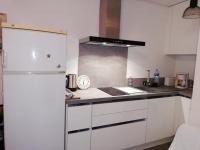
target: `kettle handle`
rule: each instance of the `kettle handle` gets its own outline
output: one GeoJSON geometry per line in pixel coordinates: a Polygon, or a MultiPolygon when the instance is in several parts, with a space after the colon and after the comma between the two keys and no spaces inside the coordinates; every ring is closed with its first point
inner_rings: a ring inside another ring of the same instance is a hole
{"type": "Polygon", "coordinates": [[[66,75],[66,88],[68,88],[69,84],[69,75],[66,75]]]}

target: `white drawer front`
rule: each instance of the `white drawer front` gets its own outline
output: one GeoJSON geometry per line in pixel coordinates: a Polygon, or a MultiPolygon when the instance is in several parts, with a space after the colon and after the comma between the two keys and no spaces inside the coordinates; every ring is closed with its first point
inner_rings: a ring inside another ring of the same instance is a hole
{"type": "Polygon", "coordinates": [[[90,131],[84,131],[86,132],[82,132],[70,134],[68,136],[67,150],[90,150],[90,131]]]}
{"type": "Polygon", "coordinates": [[[117,102],[111,103],[97,104],[93,105],[93,116],[108,114],[120,112],[135,110],[143,109],[147,108],[147,101],[145,100],[135,100],[133,101],[117,102]]]}
{"type": "Polygon", "coordinates": [[[142,110],[130,111],[117,113],[104,115],[96,116],[95,116],[91,119],[93,120],[92,123],[92,127],[95,127],[105,125],[113,124],[123,122],[135,120],[147,118],[147,110],[145,109],[146,110],[142,110]]]}
{"type": "Polygon", "coordinates": [[[68,119],[67,117],[68,124],[67,129],[68,127],[68,131],[78,130],[83,129],[90,128],[91,126],[91,105],[85,105],[87,106],[82,106],[68,107],[68,119]]]}
{"type": "Polygon", "coordinates": [[[139,122],[127,124],[116,126],[104,128],[100,129],[92,130],[91,146],[91,150],[120,150],[131,147],[143,144],[145,143],[145,137],[146,121],[141,121],[143,122],[139,122]]]}

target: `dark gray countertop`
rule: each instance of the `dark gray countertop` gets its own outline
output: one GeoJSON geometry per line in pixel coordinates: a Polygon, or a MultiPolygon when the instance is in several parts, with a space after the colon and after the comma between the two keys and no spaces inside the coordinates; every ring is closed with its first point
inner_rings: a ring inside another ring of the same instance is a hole
{"type": "Polygon", "coordinates": [[[89,104],[95,103],[93,104],[102,103],[106,103],[122,101],[126,101],[137,100],[148,99],[166,97],[177,96],[181,96],[189,98],[193,97],[192,96],[192,89],[186,89],[184,90],[178,89],[171,87],[160,87],[156,88],[140,87],[138,88],[141,89],[146,92],[140,94],[135,94],[119,96],[112,96],[105,93],[95,88],[87,89],[89,90],[79,90],[74,93],[76,97],[77,96],[80,96],[80,99],[67,99],[66,102],[69,106],[73,106],[89,104]]]}
{"type": "Polygon", "coordinates": [[[169,87],[163,86],[161,87],[149,87],[151,88],[145,87],[138,87],[138,88],[148,92],[156,93],[159,94],[165,92],[169,93],[173,92],[171,93],[175,92],[178,93],[178,96],[184,96],[182,97],[192,98],[193,89],[192,88],[186,89],[178,89],[173,87],[169,87]]]}

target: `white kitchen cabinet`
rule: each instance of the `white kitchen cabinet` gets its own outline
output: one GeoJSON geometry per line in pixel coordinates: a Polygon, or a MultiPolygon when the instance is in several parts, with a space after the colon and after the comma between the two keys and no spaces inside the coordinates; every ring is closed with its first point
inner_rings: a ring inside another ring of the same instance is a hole
{"type": "Polygon", "coordinates": [[[91,150],[121,150],[127,148],[132,147],[143,144],[145,143],[146,131],[147,106],[147,100],[135,100],[131,101],[125,101],[109,103],[99,104],[95,104],[93,105],[92,114],[92,127],[91,146],[91,150]]]}
{"type": "Polygon", "coordinates": [[[150,142],[158,140],[172,136],[174,133],[174,115],[175,101],[177,97],[166,97],[164,98],[149,99],[148,102],[148,109],[147,118],[148,116],[147,123],[147,130],[146,141],[147,143],[150,142]]]}
{"type": "Polygon", "coordinates": [[[182,16],[184,11],[189,5],[190,1],[187,1],[171,7],[170,8],[170,20],[169,18],[170,23],[169,32],[168,45],[165,52],[167,54],[196,54],[198,44],[199,30],[200,24],[200,20],[198,19],[183,19],[182,16]]]}
{"type": "Polygon", "coordinates": [[[91,105],[82,105],[84,106],[79,106],[67,107],[66,110],[66,122],[67,120],[66,127],[67,131],[66,132],[66,150],[90,150],[91,131],[91,105]]]}
{"type": "Polygon", "coordinates": [[[69,134],[68,137],[67,150],[90,150],[90,139],[91,133],[90,135],[90,130],[88,131],[86,131],[74,133],[69,134]]]}
{"type": "Polygon", "coordinates": [[[67,150],[120,150],[136,146],[170,137],[174,135],[177,127],[181,124],[187,122],[190,110],[191,99],[178,96],[173,97],[168,97],[148,99],[143,100],[127,101],[98,104],[79,106],[69,107],[67,112],[68,120],[68,133],[66,139],[67,147],[66,145],[67,150]]]}
{"type": "Polygon", "coordinates": [[[132,101],[125,101],[109,103],[97,104],[93,105],[93,111],[92,116],[97,116],[101,115],[117,113],[122,112],[136,110],[146,109],[147,107],[147,100],[134,100],[132,101]]]}
{"type": "Polygon", "coordinates": [[[109,114],[97,116],[92,117],[92,127],[101,126],[106,125],[113,124],[121,122],[125,122],[133,120],[138,120],[142,119],[147,118],[147,111],[146,109],[142,109],[142,110],[131,111],[127,111],[118,113],[109,114]]]}
{"type": "Polygon", "coordinates": [[[67,119],[68,123],[67,127],[68,131],[72,131],[77,130],[90,128],[91,126],[91,105],[87,105],[83,106],[78,106],[72,107],[68,107],[68,115],[67,119]]]}
{"type": "Polygon", "coordinates": [[[120,125],[116,126],[108,127],[97,129],[92,130],[91,145],[91,150],[120,150],[138,145],[144,144],[145,142],[146,121],[144,120],[140,122],[138,122],[120,125]]]}
{"type": "Polygon", "coordinates": [[[181,124],[186,123],[188,122],[190,111],[191,103],[191,99],[189,98],[181,97],[177,97],[176,101],[175,102],[175,106],[174,121],[174,133],[175,133],[177,129],[181,124]]]}

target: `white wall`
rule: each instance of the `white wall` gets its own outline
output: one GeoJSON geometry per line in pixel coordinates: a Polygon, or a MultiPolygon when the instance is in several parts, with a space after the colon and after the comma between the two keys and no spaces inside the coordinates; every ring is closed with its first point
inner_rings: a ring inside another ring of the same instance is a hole
{"type": "Polygon", "coordinates": [[[90,35],[98,35],[99,23],[99,8],[100,0],[8,0],[0,1],[0,12],[4,12],[7,13],[8,21],[9,23],[24,24],[32,24],[41,26],[45,26],[55,28],[62,29],[68,32],[68,38],[69,40],[67,56],[68,56],[67,72],[72,73],[76,73],[78,65],[77,61],[78,59],[78,39],[90,35]]]}
{"type": "Polygon", "coordinates": [[[175,65],[175,73],[189,73],[190,79],[194,79],[195,66],[196,62],[196,56],[192,55],[188,56],[176,56],[175,65]]]}
{"type": "Polygon", "coordinates": [[[37,25],[48,26],[62,29],[67,30],[70,36],[77,37],[81,37],[86,36],[89,34],[94,35],[98,35],[98,27],[99,5],[100,0],[16,0],[2,0],[0,6],[0,11],[7,13],[8,17],[8,22],[27,24],[33,24],[37,25]]]}
{"type": "MultiPolygon", "coordinates": [[[[6,1],[1,1],[0,12],[5,12],[8,16],[8,22],[12,23],[31,24],[52,27],[66,30],[68,33],[68,49],[67,54],[68,58],[67,69],[67,73],[77,73],[78,63],[78,54],[79,48],[78,43],[78,39],[89,35],[98,35],[99,23],[99,8],[100,0],[33,0],[20,0],[16,1],[12,0],[4,0],[6,1]]],[[[146,42],[146,47],[140,47],[130,48],[128,59],[127,76],[140,77],[146,77],[146,70],[148,69],[152,70],[152,74],[157,67],[161,72],[161,76],[169,76],[174,75],[174,70],[175,62],[173,58],[165,56],[163,50],[164,50],[168,28],[167,29],[169,8],[139,0],[122,0],[121,35],[122,38],[133,40],[142,40],[146,42]]]]}
{"type": "Polygon", "coordinates": [[[195,125],[199,127],[200,127],[200,116],[199,118],[200,110],[200,38],[199,40],[197,54],[196,66],[195,75],[194,86],[193,93],[192,102],[191,113],[189,119],[189,123],[193,125],[195,125]]]}
{"type": "Polygon", "coordinates": [[[137,78],[144,77],[148,76],[146,70],[150,68],[152,75],[157,67],[160,71],[162,76],[172,76],[174,73],[174,67],[175,63],[174,58],[165,56],[164,53],[164,49],[165,47],[168,29],[168,25],[169,9],[166,7],[143,1],[137,0],[123,0],[122,3],[121,27],[121,37],[127,39],[137,40],[141,40],[146,42],[146,47],[138,47],[130,48],[129,50],[127,76],[131,76],[137,78]]]}
{"type": "MultiPolygon", "coordinates": [[[[60,28],[65,30],[69,33],[68,56],[67,72],[72,73],[77,73],[78,47],[78,39],[85,36],[92,35],[98,35],[99,12],[99,8],[100,0],[57,0],[20,0],[16,1],[10,0],[2,1],[1,0],[0,11],[8,14],[8,22],[17,23],[28,24],[32,24],[60,28]]],[[[171,75],[173,71],[172,63],[171,59],[166,57],[163,52],[164,47],[165,35],[167,23],[166,18],[168,14],[167,8],[157,5],[139,1],[135,0],[122,0],[122,14],[121,37],[129,39],[142,40],[146,41],[147,46],[140,48],[133,48],[129,50],[128,69],[128,76],[131,75],[134,77],[143,77],[147,75],[145,70],[150,69],[153,71],[158,67],[161,71],[161,75],[171,75]]]]}

